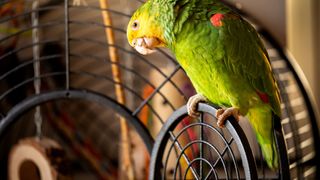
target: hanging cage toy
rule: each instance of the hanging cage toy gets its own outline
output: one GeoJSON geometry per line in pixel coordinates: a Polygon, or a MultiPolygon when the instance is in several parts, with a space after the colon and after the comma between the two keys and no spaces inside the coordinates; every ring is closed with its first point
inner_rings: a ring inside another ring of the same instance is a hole
{"type": "MultiPolygon", "coordinates": [[[[225,129],[216,128],[214,113],[217,107],[203,103],[198,107],[202,113],[201,117],[195,119],[188,117],[184,105],[189,97],[195,93],[192,86],[181,68],[170,53],[163,49],[158,49],[154,55],[142,56],[137,53],[128,45],[125,30],[132,12],[144,2],[137,0],[69,0],[21,0],[0,2],[0,177],[9,177],[8,168],[10,148],[21,139],[32,136],[38,139],[49,137],[57,141],[64,149],[70,161],[69,165],[75,180],[79,177],[109,179],[126,178],[173,179],[242,179],[246,178],[257,179],[319,179],[320,157],[318,114],[301,71],[291,56],[279,46],[269,33],[252,21],[264,42],[270,57],[271,64],[280,88],[282,113],[281,122],[274,127],[277,136],[281,170],[276,172],[270,171],[264,161],[251,129],[245,122],[240,125],[229,119],[225,129]],[[123,168],[128,168],[126,175],[121,175],[123,168]]],[[[250,21],[250,16],[245,15],[250,21]]]]}

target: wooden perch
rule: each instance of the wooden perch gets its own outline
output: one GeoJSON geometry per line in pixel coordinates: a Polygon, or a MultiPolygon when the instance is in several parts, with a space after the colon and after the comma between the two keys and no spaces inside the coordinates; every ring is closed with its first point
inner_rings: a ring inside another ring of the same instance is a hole
{"type": "MultiPolygon", "coordinates": [[[[112,23],[111,18],[109,12],[105,9],[108,9],[108,4],[107,0],[100,0],[100,4],[104,25],[109,26],[105,28],[106,37],[108,44],[109,56],[112,63],[111,64],[113,78],[115,82],[115,90],[117,101],[121,104],[125,104],[125,94],[124,90],[121,85],[122,83],[121,73],[118,65],[119,61],[119,58],[117,53],[117,49],[113,46],[115,43],[113,30],[110,27],[112,27],[112,23]]],[[[121,135],[120,154],[120,162],[119,164],[121,173],[118,175],[126,174],[126,179],[133,180],[134,178],[134,171],[132,163],[131,150],[131,146],[129,135],[129,129],[125,119],[123,117],[119,117],[120,119],[121,135]]]]}

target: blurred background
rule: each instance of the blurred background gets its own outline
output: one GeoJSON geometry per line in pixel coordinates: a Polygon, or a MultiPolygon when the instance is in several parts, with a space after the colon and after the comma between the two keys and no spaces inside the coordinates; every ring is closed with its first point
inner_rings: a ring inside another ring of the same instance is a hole
{"type": "MultiPolygon", "coordinates": [[[[39,171],[55,172],[46,177],[57,176],[62,179],[127,179],[131,172],[121,158],[126,152],[121,151],[124,143],[121,119],[132,121],[145,128],[140,129],[150,141],[143,143],[134,126],[129,124],[129,147],[136,179],[147,179],[148,172],[150,143],[158,134],[165,120],[178,108],[185,104],[187,99],[195,93],[188,79],[179,67],[170,52],[160,48],[157,53],[146,56],[139,55],[128,45],[125,32],[130,16],[143,2],[142,0],[72,0],[68,1],[58,0],[2,0],[0,4],[0,147],[0,178],[20,174],[15,171],[21,164],[24,179],[39,179],[40,175],[39,171]],[[27,158],[25,151],[31,152],[33,158],[42,157],[46,160],[37,162],[45,168],[38,170],[33,165],[23,163],[23,158],[27,158]],[[52,98],[49,102],[43,100],[48,97],[53,97],[57,94],[31,99],[38,94],[62,90],[62,98],[52,98]],[[90,91],[108,98],[107,107],[95,96],[89,96],[90,91]],[[80,89],[84,98],[79,98],[78,94],[64,94],[64,90],[80,89]],[[121,82],[114,75],[114,65],[121,71],[121,82]],[[125,101],[117,104],[120,100],[117,88],[122,90],[125,101]],[[107,34],[106,29],[113,29],[113,43],[107,34]],[[112,48],[117,49],[117,62],[111,54],[112,48]],[[104,12],[108,12],[113,24],[106,24],[108,18],[104,12]],[[119,117],[120,112],[129,114],[125,117],[119,117]],[[102,6],[101,2],[108,2],[109,6],[102,6]],[[41,102],[39,106],[30,103],[41,102]]],[[[243,12],[249,20],[255,24],[257,28],[270,33],[275,41],[271,43],[269,37],[263,37],[271,58],[272,64],[277,74],[277,79],[283,83],[284,100],[282,105],[284,134],[288,147],[288,153],[290,157],[290,171],[293,177],[315,177],[314,159],[319,158],[314,149],[319,148],[311,137],[318,137],[317,132],[312,131],[318,125],[310,123],[317,119],[313,116],[320,107],[310,108],[293,74],[281,57],[279,49],[284,51],[294,62],[295,70],[302,75],[302,82],[307,91],[312,92],[311,98],[320,105],[320,9],[320,0],[224,0],[228,3],[243,12]],[[305,165],[303,171],[299,166],[305,165]]],[[[255,157],[265,176],[265,168],[254,135],[245,119],[241,125],[245,130],[255,157]]],[[[194,121],[186,119],[180,128],[194,121]]],[[[277,179],[276,174],[266,171],[271,178],[277,179]]],[[[182,136],[185,145],[187,140],[182,136]]],[[[239,159],[239,152],[235,155],[239,159]]]]}

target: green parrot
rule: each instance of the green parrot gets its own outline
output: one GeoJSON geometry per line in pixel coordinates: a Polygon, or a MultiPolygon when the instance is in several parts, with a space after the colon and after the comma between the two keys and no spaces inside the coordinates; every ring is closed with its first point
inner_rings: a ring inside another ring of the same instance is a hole
{"type": "Polygon", "coordinates": [[[255,29],[238,14],[217,0],[149,0],[136,10],[128,24],[127,33],[129,44],[142,54],[149,54],[153,52],[155,47],[167,47],[172,51],[180,65],[185,71],[198,93],[188,100],[187,106],[189,115],[194,116],[199,116],[199,112],[197,112],[197,104],[200,102],[211,102],[223,107],[216,112],[218,126],[223,127],[225,120],[230,116],[234,116],[236,120],[239,120],[239,116],[247,116],[256,134],[257,139],[261,147],[263,155],[269,167],[274,170],[278,168],[278,161],[277,150],[273,130],[273,121],[275,116],[281,117],[280,100],[278,87],[273,75],[267,52],[255,29]]]}

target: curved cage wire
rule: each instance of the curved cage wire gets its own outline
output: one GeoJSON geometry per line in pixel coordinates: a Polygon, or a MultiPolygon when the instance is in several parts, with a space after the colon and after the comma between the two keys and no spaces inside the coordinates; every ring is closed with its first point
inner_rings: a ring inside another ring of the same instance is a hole
{"type": "MultiPolygon", "coordinates": [[[[154,138],[158,134],[162,125],[170,115],[179,107],[185,104],[188,97],[195,93],[189,81],[173,57],[167,50],[159,49],[154,55],[142,56],[129,47],[126,38],[126,26],[133,11],[144,2],[138,0],[134,1],[124,0],[119,1],[109,0],[110,7],[106,9],[101,8],[99,2],[94,0],[79,1],[80,5],[71,0],[58,1],[50,0],[40,0],[38,6],[32,1],[0,1],[0,10],[0,119],[1,148],[4,144],[8,148],[1,149],[1,174],[6,175],[6,165],[9,148],[22,137],[36,135],[39,130],[39,121],[34,120],[38,104],[33,104],[29,112],[24,112],[24,103],[31,99],[40,103],[50,93],[60,91],[66,92],[74,90],[79,91],[85,96],[90,92],[97,93],[102,97],[117,102],[117,97],[114,86],[119,84],[124,90],[127,102],[123,105],[134,119],[141,121],[154,138]],[[109,46],[115,48],[120,60],[117,64],[111,61],[108,51],[109,46]],[[112,65],[116,65],[122,73],[122,82],[116,81],[112,75],[112,65]],[[108,44],[104,29],[113,29],[115,40],[115,44],[108,44]],[[113,26],[105,25],[102,12],[109,12],[112,18],[113,26]],[[9,118],[13,112],[20,114],[20,117],[9,118]]],[[[283,116],[281,122],[289,159],[290,177],[299,179],[319,177],[319,143],[318,118],[304,85],[289,59],[268,33],[256,25],[258,30],[266,45],[275,74],[277,80],[280,86],[283,116]]],[[[111,172],[110,169],[118,167],[116,158],[110,157],[120,149],[115,148],[111,151],[106,150],[106,144],[114,143],[114,137],[119,135],[119,122],[114,120],[116,112],[112,105],[110,108],[101,107],[90,101],[81,101],[70,98],[65,94],[67,102],[56,99],[41,105],[42,128],[41,135],[55,137],[68,148],[72,139],[67,140],[63,127],[74,129],[74,134],[80,134],[79,142],[89,138],[93,147],[102,154],[104,161],[100,162],[101,167],[96,170],[101,177],[102,172],[111,172]],[[65,123],[51,124],[56,121],[65,123]]],[[[266,179],[278,178],[276,174],[270,172],[263,160],[250,126],[240,123],[247,136],[255,161],[259,179],[266,179]]],[[[242,160],[236,153],[236,161],[242,160]]]]}
{"type": "Polygon", "coordinates": [[[199,118],[193,118],[189,117],[185,106],[180,108],[172,114],[164,125],[155,141],[155,145],[151,155],[150,174],[149,179],[290,179],[289,167],[285,144],[279,119],[276,119],[275,129],[274,133],[276,137],[276,142],[280,161],[278,170],[270,170],[263,165],[256,167],[256,162],[263,163],[261,157],[257,156],[255,162],[250,145],[245,134],[242,129],[234,118],[230,118],[222,129],[217,127],[216,114],[217,107],[204,104],[199,104],[198,111],[202,113],[199,118]]]}
{"type": "Polygon", "coordinates": [[[249,144],[243,131],[234,118],[227,121],[223,129],[217,127],[216,122],[216,109],[209,105],[203,104],[199,104],[198,111],[202,113],[200,117],[192,119],[188,116],[186,106],[179,109],[172,115],[164,125],[157,139],[152,153],[151,162],[151,169],[149,179],[258,179],[257,171],[252,153],[249,144]]]}

